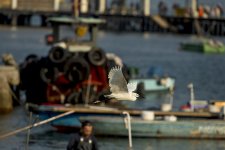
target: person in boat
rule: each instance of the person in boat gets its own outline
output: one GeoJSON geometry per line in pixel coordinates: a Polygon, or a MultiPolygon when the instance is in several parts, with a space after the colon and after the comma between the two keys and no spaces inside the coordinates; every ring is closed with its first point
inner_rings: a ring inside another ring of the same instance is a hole
{"type": "Polygon", "coordinates": [[[98,146],[97,141],[94,135],[93,134],[93,127],[90,121],[85,121],[83,122],[82,123],[81,130],[80,132],[75,134],[70,140],[67,147],[67,150],[98,150],[98,146]]]}

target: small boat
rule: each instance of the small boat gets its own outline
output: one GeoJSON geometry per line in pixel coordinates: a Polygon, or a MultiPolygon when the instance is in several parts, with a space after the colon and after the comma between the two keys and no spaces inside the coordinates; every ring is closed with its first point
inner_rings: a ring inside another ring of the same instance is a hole
{"type": "Polygon", "coordinates": [[[221,42],[216,40],[203,38],[195,38],[190,41],[181,43],[180,45],[182,50],[198,52],[205,53],[224,53],[225,51],[225,45],[221,42]]]}
{"type": "Polygon", "coordinates": [[[137,90],[141,89],[144,90],[145,93],[154,92],[167,91],[171,91],[174,89],[175,85],[175,78],[173,78],[169,76],[165,76],[165,73],[164,73],[162,68],[158,66],[151,66],[147,72],[146,75],[140,75],[139,72],[138,68],[132,67],[130,67],[129,71],[131,75],[130,74],[131,78],[130,81],[138,84],[137,90]]]}
{"type": "MultiPolygon", "coordinates": [[[[215,139],[225,139],[225,124],[224,120],[196,119],[182,119],[184,120],[178,119],[179,120],[173,119],[162,119],[148,120],[144,120],[139,117],[132,117],[131,120],[131,131],[133,137],[142,137],[165,138],[192,138],[215,139]]],[[[80,120],[88,120],[92,122],[94,129],[96,135],[109,136],[129,136],[126,128],[126,124],[122,116],[120,117],[91,117],[81,117],[80,120]]],[[[167,118],[171,118],[169,115],[167,118]]]]}
{"type": "Polygon", "coordinates": [[[171,89],[171,90],[174,89],[175,83],[175,79],[168,77],[164,78],[163,78],[159,80],[154,78],[138,78],[130,79],[130,81],[136,83],[140,86],[143,86],[145,92],[150,92],[163,91],[167,91],[171,89]]]}

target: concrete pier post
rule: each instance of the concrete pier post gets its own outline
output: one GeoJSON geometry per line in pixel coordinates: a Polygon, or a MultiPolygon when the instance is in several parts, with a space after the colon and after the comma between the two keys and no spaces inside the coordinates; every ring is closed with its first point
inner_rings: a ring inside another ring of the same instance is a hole
{"type": "Polygon", "coordinates": [[[88,5],[88,0],[81,0],[80,3],[80,12],[83,13],[88,13],[88,9],[89,3],[88,5]]]}
{"type": "Polygon", "coordinates": [[[197,0],[193,0],[191,1],[191,5],[192,13],[193,17],[197,17],[198,16],[197,11],[197,0]]]}
{"type": "Polygon", "coordinates": [[[150,11],[151,7],[150,8],[151,4],[150,5],[151,1],[149,0],[142,0],[143,12],[144,17],[145,16],[149,16],[150,15],[150,11]]]}
{"type": "Polygon", "coordinates": [[[54,0],[54,11],[58,11],[60,6],[60,0],[54,0]]]}
{"type": "Polygon", "coordinates": [[[99,10],[98,10],[100,14],[101,14],[105,13],[106,5],[106,0],[99,0],[99,10]]]}
{"type": "Polygon", "coordinates": [[[13,5],[11,5],[12,9],[16,9],[18,4],[18,0],[12,0],[11,4],[13,5]]]}

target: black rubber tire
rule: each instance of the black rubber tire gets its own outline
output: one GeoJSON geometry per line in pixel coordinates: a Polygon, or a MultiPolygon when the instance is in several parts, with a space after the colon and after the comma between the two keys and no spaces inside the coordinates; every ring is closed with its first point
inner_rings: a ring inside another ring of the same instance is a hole
{"type": "Polygon", "coordinates": [[[51,62],[51,61],[48,57],[44,57],[42,58],[41,58],[39,62],[40,74],[40,78],[43,82],[48,83],[53,83],[55,81],[57,74],[56,75],[57,71],[57,68],[55,64],[51,62]]]}
{"type": "Polygon", "coordinates": [[[61,47],[58,46],[56,47],[51,48],[50,52],[49,50],[49,55],[48,55],[50,60],[54,63],[63,63],[70,55],[68,51],[61,47]]]}
{"type": "Polygon", "coordinates": [[[104,52],[100,49],[92,49],[92,50],[88,52],[87,56],[90,63],[96,66],[100,66],[106,63],[106,56],[104,52]]]}
{"type": "Polygon", "coordinates": [[[69,59],[66,63],[64,67],[64,72],[66,76],[66,78],[70,81],[74,83],[77,83],[84,80],[88,78],[90,72],[90,68],[88,63],[87,62],[87,61],[82,58],[73,57],[69,59]]]}

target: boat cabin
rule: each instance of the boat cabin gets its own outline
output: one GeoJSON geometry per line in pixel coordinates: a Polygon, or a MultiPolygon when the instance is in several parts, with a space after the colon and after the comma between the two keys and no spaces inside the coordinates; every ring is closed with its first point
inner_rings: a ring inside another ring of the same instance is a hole
{"type": "Polygon", "coordinates": [[[70,17],[52,17],[48,19],[48,21],[52,27],[52,33],[46,36],[46,43],[49,45],[53,45],[57,43],[64,43],[69,51],[76,51],[76,49],[84,50],[88,51],[92,47],[96,45],[97,34],[98,30],[98,25],[105,23],[105,20],[94,18],[90,18],[74,17],[76,18],[70,17]],[[63,37],[63,35],[64,31],[68,30],[68,31],[72,29],[73,35],[72,33],[73,37],[63,37]]]}

